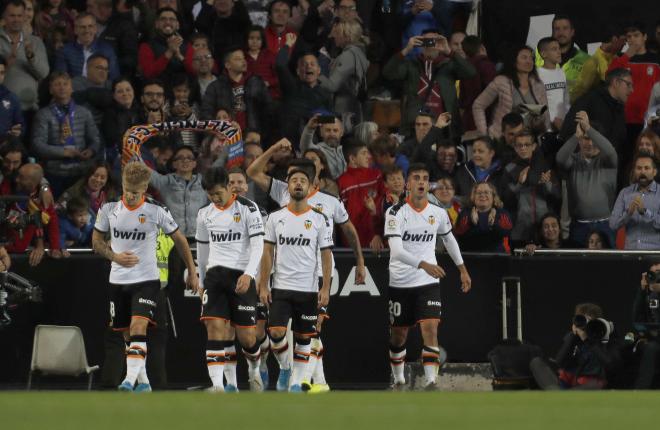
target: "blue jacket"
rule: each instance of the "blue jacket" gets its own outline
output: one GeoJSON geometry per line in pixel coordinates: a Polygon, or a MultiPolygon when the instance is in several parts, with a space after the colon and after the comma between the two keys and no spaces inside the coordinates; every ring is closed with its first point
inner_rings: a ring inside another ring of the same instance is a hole
{"type": "MultiPolygon", "coordinates": [[[[82,76],[85,59],[82,45],[76,42],[69,42],[56,51],[54,70],[66,72],[72,77],[82,76]]],[[[93,54],[99,54],[108,58],[109,64],[109,74],[108,79],[112,81],[120,76],[117,57],[111,45],[101,40],[95,39],[90,48],[93,54]]]]}
{"type": "Polygon", "coordinates": [[[92,233],[95,222],[95,217],[90,213],[90,218],[88,223],[81,229],[77,228],[69,218],[68,216],[59,215],[60,243],[60,249],[67,249],[66,241],[73,241],[72,247],[89,247],[91,244],[92,233]]]}
{"type": "Polygon", "coordinates": [[[4,85],[0,85],[0,138],[7,135],[11,127],[17,124],[22,124],[22,133],[25,133],[25,126],[21,108],[20,102],[17,96],[6,88],[4,85]]]}

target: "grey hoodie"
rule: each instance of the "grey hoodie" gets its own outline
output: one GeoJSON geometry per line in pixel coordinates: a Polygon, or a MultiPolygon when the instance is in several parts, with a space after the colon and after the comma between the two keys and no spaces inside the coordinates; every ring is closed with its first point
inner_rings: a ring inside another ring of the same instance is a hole
{"type": "Polygon", "coordinates": [[[329,145],[324,142],[314,143],[313,141],[315,129],[305,126],[301,137],[300,148],[302,153],[306,152],[309,149],[316,149],[321,151],[325,155],[328,162],[331,177],[335,180],[347,169],[347,163],[343,155],[342,145],[335,147],[329,145]]]}

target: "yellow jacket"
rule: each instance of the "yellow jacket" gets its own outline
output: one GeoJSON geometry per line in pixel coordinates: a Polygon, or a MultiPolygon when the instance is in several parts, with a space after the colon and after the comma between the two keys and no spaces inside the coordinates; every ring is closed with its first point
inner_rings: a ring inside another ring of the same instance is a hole
{"type": "Polygon", "coordinates": [[[614,58],[614,54],[609,54],[605,52],[599,47],[594,54],[594,55],[587,59],[583,65],[581,72],[576,82],[575,91],[575,97],[577,98],[585,94],[605,80],[606,73],[610,64],[614,58]]]}
{"type": "Polygon", "coordinates": [[[168,283],[169,273],[168,265],[170,252],[174,246],[174,242],[172,238],[161,230],[157,237],[157,248],[156,252],[157,260],[157,264],[159,271],[161,287],[162,288],[166,287],[168,283]]]}

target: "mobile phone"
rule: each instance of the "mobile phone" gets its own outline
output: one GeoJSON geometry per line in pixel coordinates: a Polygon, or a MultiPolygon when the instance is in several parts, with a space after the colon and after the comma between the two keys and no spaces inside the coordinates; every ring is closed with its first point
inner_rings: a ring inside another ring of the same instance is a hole
{"type": "Polygon", "coordinates": [[[317,120],[319,124],[334,124],[336,117],[332,115],[320,115],[317,120]]]}

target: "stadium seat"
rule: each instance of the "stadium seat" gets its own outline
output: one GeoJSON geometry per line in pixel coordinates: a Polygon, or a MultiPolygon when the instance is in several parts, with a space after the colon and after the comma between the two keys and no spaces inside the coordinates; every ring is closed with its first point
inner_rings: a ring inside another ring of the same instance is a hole
{"type": "Polygon", "coordinates": [[[87,389],[91,390],[94,372],[98,370],[99,366],[89,366],[87,360],[85,346],[81,330],[76,326],[38,325],[35,330],[31,366],[27,386],[27,390],[31,389],[33,374],[78,376],[84,373],[88,375],[88,384],[87,389]]]}

